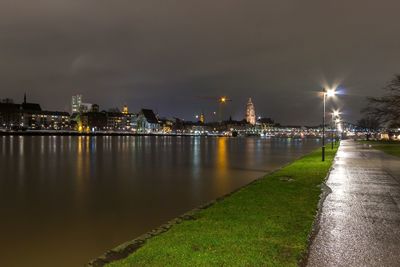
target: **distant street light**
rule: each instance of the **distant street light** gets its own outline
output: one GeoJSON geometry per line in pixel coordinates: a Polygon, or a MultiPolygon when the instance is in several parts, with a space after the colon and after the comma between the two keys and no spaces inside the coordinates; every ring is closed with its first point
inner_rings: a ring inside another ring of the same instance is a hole
{"type": "Polygon", "coordinates": [[[322,161],[325,161],[325,126],[326,100],[329,97],[333,97],[335,94],[335,89],[325,89],[324,87],[322,94],[323,92],[323,124],[322,141],[322,161]]]}
{"type": "Polygon", "coordinates": [[[333,116],[336,117],[337,117],[341,114],[340,113],[338,110],[334,110],[333,112],[333,116]]]}

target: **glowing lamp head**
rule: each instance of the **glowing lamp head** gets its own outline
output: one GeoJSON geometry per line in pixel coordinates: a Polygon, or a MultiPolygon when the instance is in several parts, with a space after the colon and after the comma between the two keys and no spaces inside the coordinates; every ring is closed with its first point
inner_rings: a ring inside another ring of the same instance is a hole
{"type": "Polygon", "coordinates": [[[221,103],[225,103],[227,99],[225,98],[227,97],[221,97],[220,100],[221,103]]]}
{"type": "Polygon", "coordinates": [[[333,112],[333,116],[337,117],[338,115],[339,117],[340,113],[338,110],[334,110],[333,112]]]}
{"type": "Polygon", "coordinates": [[[335,89],[327,89],[326,92],[327,97],[331,97],[335,96],[335,89]]]}

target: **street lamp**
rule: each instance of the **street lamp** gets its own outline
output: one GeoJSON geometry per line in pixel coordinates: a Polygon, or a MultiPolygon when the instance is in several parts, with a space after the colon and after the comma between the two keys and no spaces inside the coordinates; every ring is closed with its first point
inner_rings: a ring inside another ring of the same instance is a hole
{"type": "Polygon", "coordinates": [[[322,161],[325,161],[325,126],[326,100],[329,97],[333,97],[335,94],[335,89],[328,89],[324,88],[322,94],[323,92],[323,124],[322,141],[322,161]]]}
{"type": "Polygon", "coordinates": [[[335,89],[326,89],[325,94],[326,92],[327,97],[331,97],[335,96],[336,92],[335,89]]]}
{"type": "Polygon", "coordinates": [[[334,147],[334,129],[336,129],[335,118],[338,118],[340,113],[338,110],[334,110],[332,113],[332,122],[331,126],[332,124],[331,133],[331,148],[333,151],[334,147]]]}
{"type": "Polygon", "coordinates": [[[336,117],[337,117],[341,114],[340,113],[338,110],[334,110],[333,112],[333,116],[336,117]]]}

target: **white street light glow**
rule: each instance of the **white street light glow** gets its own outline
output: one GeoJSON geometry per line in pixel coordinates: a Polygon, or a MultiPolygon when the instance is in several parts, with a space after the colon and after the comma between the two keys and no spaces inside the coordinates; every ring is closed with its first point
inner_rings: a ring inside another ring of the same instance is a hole
{"type": "Polygon", "coordinates": [[[335,93],[335,89],[327,89],[326,93],[327,97],[331,97],[335,96],[336,92],[335,93]]]}

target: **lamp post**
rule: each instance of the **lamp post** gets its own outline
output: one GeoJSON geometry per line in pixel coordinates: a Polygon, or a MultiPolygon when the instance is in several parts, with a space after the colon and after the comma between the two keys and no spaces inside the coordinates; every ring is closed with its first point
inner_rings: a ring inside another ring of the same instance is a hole
{"type": "Polygon", "coordinates": [[[338,137],[339,137],[339,132],[341,132],[341,127],[340,122],[341,122],[340,118],[337,118],[335,121],[335,125],[338,137]]]}
{"type": "Polygon", "coordinates": [[[332,112],[332,122],[331,126],[332,124],[331,133],[331,148],[333,151],[334,147],[334,128],[336,131],[336,127],[335,118],[337,118],[339,116],[340,112],[337,110],[336,110],[332,112]]]}
{"type": "Polygon", "coordinates": [[[334,137],[333,128],[334,114],[335,113],[332,113],[332,117],[331,128],[331,148],[333,151],[334,147],[334,143],[333,139],[334,137]]]}
{"type": "Polygon", "coordinates": [[[325,89],[324,87],[322,94],[323,92],[323,124],[322,141],[322,161],[325,161],[325,124],[326,106],[326,99],[329,97],[333,97],[335,94],[335,90],[333,89],[325,89]]]}

